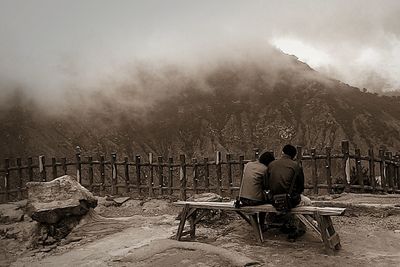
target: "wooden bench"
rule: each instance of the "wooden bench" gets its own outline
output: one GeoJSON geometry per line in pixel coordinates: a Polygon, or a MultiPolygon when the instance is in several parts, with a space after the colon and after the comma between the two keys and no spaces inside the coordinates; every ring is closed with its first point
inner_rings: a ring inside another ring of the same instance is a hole
{"type": "MultiPolygon", "coordinates": [[[[181,236],[190,235],[191,239],[195,237],[196,225],[210,210],[220,210],[236,212],[238,214],[247,222],[252,226],[257,238],[260,243],[264,242],[259,220],[259,212],[275,213],[279,213],[273,206],[268,204],[256,206],[248,206],[239,208],[235,208],[233,202],[199,202],[179,201],[174,203],[174,205],[184,207],[180,216],[180,221],[176,237],[177,240],[181,240],[181,236]],[[187,231],[184,231],[185,224],[188,219],[191,228],[187,231]]],[[[302,206],[291,209],[290,213],[295,215],[305,226],[311,229],[313,234],[322,240],[325,246],[327,253],[332,254],[335,250],[339,250],[341,247],[339,236],[335,230],[330,216],[340,216],[344,214],[345,208],[322,207],[306,206],[302,206]]]]}

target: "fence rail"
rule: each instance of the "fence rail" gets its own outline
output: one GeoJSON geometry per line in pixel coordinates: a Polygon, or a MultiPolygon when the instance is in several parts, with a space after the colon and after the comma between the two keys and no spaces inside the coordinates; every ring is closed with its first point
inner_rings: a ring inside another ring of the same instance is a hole
{"type": "MultiPolygon", "coordinates": [[[[222,155],[220,151],[216,152],[215,159],[211,160],[206,157],[202,159],[187,159],[185,155],[180,155],[177,162],[171,157],[164,159],[161,155],[156,158],[150,152],[144,161],[141,155],[135,155],[131,161],[127,156],[120,159],[116,153],[112,153],[108,159],[104,155],[95,160],[90,156],[82,157],[81,153],[77,152],[75,158],[70,161],[65,158],[52,158],[48,161],[44,156],[37,157],[37,161],[30,157],[24,163],[20,157],[13,160],[5,159],[0,167],[0,202],[6,202],[26,198],[26,183],[32,181],[49,181],[65,174],[74,174],[80,183],[94,193],[100,195],[130,195],[154,197],[173,195],[183,200],[190,194],[205,192],[215,192],[222,195],[233,197],[237,195],[242,177],[244,165],[248,162],[257,158],[260,150],[256,149],[253,158],[246,160],[243,155],[236,158],[231,154],[222,155]]],[[[376,156],[373,149],[369,149],[367,155],[362,155],[360,149],[355,149],[354,154],[350,152],[348,140],[341,143],[342,152],[334,155],[331,148],[327,147],[318,153],[315,149],[310,149],[308,153],[303,153],[302,147],[297,147],[298,151],[297,161],[302,165],[306,175],[306,188],[311,194],[325,193],[329,194],[343,191],[400,193],[400,154],[380,149],[376,156]]]]}

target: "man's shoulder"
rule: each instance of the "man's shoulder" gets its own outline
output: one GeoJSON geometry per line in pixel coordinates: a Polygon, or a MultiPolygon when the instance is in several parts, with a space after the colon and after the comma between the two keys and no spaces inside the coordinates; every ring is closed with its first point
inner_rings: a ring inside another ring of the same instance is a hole
{"type": "Polygon", "coordinates": [[[300,167],[299,163],[289,158],[282,158],[275,160],[269,164],[269,167],[280,166],[290,166],[296,168],[300,167]]]}
{"type": "Polygon", "coordinates": [[[268,167],[263,164],[257,161],[251,161],[246,164],[246,165],[253,168],[264,169],[268,169],[266,168],[268,167]]]}

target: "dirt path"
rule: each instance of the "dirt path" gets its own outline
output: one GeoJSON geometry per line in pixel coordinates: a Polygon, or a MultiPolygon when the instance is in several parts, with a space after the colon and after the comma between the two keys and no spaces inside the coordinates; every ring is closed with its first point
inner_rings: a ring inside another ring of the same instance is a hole
{"type": "Polygon", "coordinates": [[[11,266],[107,266],[107,262],[111,261],[115,257],[120,257],[126,255],[130,250],[144,246],[157,239],[165,239],[171,236],[176,227],[173,218],[167,215],[146,218],[142,216],[135,216],[128,218],[101,219],[97,216],[95,221],[84,222],[78,229],[70,234],[73,236],[84,236],[86,244],[79,245],[68,251],[63,253],[64,248],[54,251],[53,255],[40,259],[40,257],[29,257],[21,258],[11,266]],[[104,234],[109,236],[101,238],[104,234]]]}
{"type": "Polygon", "coordinates": [[[238,255],[243,261],[256,262],[263,266],[296,266],[300,265],[313,266],[398,266],[400,262],[400,234],[394,231],[400,224],[400,217],[394,216],[383,218],[372,218],[368,216],[344,217],[334,221],[340,234],[343,248],[336,256],[326,256],[321,242],[309,233],[294,243],[289,243],[282,234],[273,230],[265,234],[266,241],[262,246],[256,242],[249,226],[240,220],[236,220],[229,224],[217,228],[199,227],[196,242],[177,242],[183,244],[204,244],[216,249],[193,247],[177,246],[176,241],[167,239],[176,231],[177,224],[173,222],[173,218],[159,216],[147,218],[141,217],[144,227],[138,225],[138,218],[133,219],[131,226],[124,230],[86,244],[80,245],[67,252],[46,257],[42,259],[37,259],[30,257],[18,260],[13,266],[133,266],[150,267],[165,263],[164,266],[240,266],[231,261],[238,255]],[[165,223],[160,223],[163,219],[165,223]],[[222,248],[222,252],[217,250],[222,248]]]}
{"type": "Polygon", "coordinates": [[[63,253],[55,251],[53,255],[42,258],[38,257],[26,257],[18,260],[11,266],[128,266],[180,266],[194,266],[202,263],[206,266],[247,266],[255,261],[239,253],[207,244],[196,242],[180,242],[170,239],[178,226],[173,216],[167,215],[152,217],[134,216],[127,218],[104,218],[94,213],[84,220],[78,228],[71,233],[72,237],[85,235],[85,239],[94,240],[63,253]],[[92,239],[98,235],[102,235],[106,233],[110,235],[97,239],[92,239]],[[126,228],[119,232],[111,234],[111,231],[126,228]]]}
{"type": "MultiPolygon", "coordinates": [[[[61,246],[49,253],[38,253],[32,256],[27,255],[14,262],[13,266],[135,266],[143,267],[158,266],[242,266],[250,263],[264,266],[400,266],[400,217],[399,213],[383,212],[368,212],[363,208],[359,210],[353,208],[347,216],[333,218],[335,227],[341,238],[342,250],[334,256],[325,255],[323,245],[319,240],[309,233],[304,236],[294,243],[289,243],[284,235],[273,229],[265,233],[264,237],[266,241],[261,245],[256,241],[250,226],[240,219],[229,216],[224,216],[210,224],[201,224],[197,229],[195,242],[178,242],[168,239],[176,232],[178,222],[174,220],[178,211],[167,204],[158,204],[154,202],[143,205],[143,209],[150,213],[142,213],[136,204],[137,214],[133,215],[131,206],[114,208],[114,212],[119,215],[125,213],[124,208],[132,217],[107,219],[94,214],[71,233],[72,237],[82,237],[82,241],[65,246],[61,246]],[[159,207],[168,210],[168,214],[160,215],[159,207]],[[154,207],[149,208],[150,204],[154,207]]],[[[399,199],[385,197],[382,202],[378,197],[372,203],[391,204],[397,205],[399,199]]],[[[104,209],[109,214],[113,214],[113,209],[104,209]]],[[[369,203],[372,198],[366,197],[369,203]]],[[[354,196],[345,196],[349,199],[354,196]]]]}

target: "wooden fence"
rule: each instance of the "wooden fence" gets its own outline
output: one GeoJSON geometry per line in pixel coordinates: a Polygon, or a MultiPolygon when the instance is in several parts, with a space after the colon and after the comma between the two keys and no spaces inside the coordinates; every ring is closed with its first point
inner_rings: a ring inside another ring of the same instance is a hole
{"type": "MultiPolygon", "coordinates": [[[[79,151],[73,160],[51,158],[48,162],[44,156],[40,156],[34,159],[30,157],[24,163],[20,157],[13,160],[5,159],[0,167],[0,202],[7,202],[26,198],[26,183],[30,181],[48,181],[65,174],[76,175],[78,181],[84,186],[97,195],[125,195],[154,197],[169,196],[175,196],[183,200],[190,194],[205,192],[214,192],[226,196],[235,197],[238,192],[245,163],[257,158],[259,152],[257,148],[252,159],[245,159],[243,155],[236,158],[230,154],[226,154],[222,158],[222,153],[217,151],[214,159],[204,158],[200,159],[194,158],[189,160],[184,155],[180,155],[177,163],[172,157],[165,159],[159,155],[156,159],[151,152],[146,157],[146,161],[139,155],[135,155],[133,161],[126,157],[119,159],[116,153],[112,153],[110,158],[101,155],[96,161],[92,156],[83,157],[79,151]]],[[[307,193],[318,194],[327,194],[343,192],[377,192],[400,193],[400,158],[399,153],[394,154],[381,148],[376,155],[373,149],[369,149],[367,155],[361,155],[360,149],[349,151],[349,141],[342,141],[341,153],[333,154],[331,148],[327,147],[318,154],[315,148],[304,152],[302,147],[297,147],[298,153],[297,161],[302,164],[305,173],[307,193]]]]}

